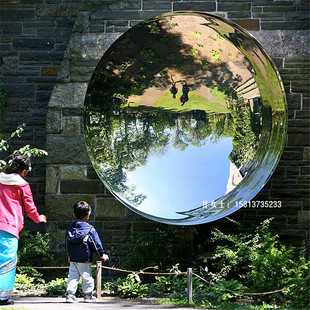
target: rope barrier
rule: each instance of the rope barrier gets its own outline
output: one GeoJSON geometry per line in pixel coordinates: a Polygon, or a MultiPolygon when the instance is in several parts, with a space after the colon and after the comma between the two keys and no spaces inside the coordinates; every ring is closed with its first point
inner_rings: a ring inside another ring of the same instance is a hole
{"type": "Polygon", "coordinates": [[[186,272],[182,272],[166,273],[148,272],[142,271],[144,270],[138,271],[134,271],[122,269],[117,268],[113,267],[102,266],[102,268],[117,271],[131,273],[139,274],[152,275],[177,275],[186,274],[186,272]]]}
{"type": "MultiPolygon", "coordinates": [[[[41,269],[67,269],[70,267],[68,266],[43,266],[45,267],[41,266],[16,266],[16,268],[26,268],[41,269]]],[[[94,267],[93,265],[92,267],[94,267]]]]}
{"type": "MultiPolygon", "coordinates": [[[[135,271],[117,268],[115,267],[101,266],[101,268],[107,269],[115,271],[130,273],[140,274],[151,275],[176,275],[186,274],[186,272],[163,273],[151,272],[146,272],[142,270],[138,271],[135,271]]],[[[43,266],[33,266],[35,267],[29,266],[17,266],[17,268],[25,268],[44,269],[69,269],[69,266],[49,266],[51,267],[43,266]]],[[[92,265],[91,267],[96,269],[96,265],[92,265]]]]}
{"type": "MultiPolygon", "coordinates": [[[[184,275],[188,273],[186,272],[168,272],[164,273],[158,272],[146,272],[143,270],[137,271],[127,270],[114,267],[102,266],[103,265],[99,266],[104,269],[122,272],[149,275],[184,275]]],[[[36,266],[34,267],[30,266],[17,266],[17,268],[24,268],[45,269],[69,269],[69,266],[36,266]]],[[[240,294],[240,292],[231,290],[224,288],[220,287],[196,274],[197,273],[192,273],[192,275],[196,276],[196,277],[214,287],[216,287],[222,290],[224,289],[225,291],[236,294],[240,294]]],[[[254,296],[272,294],[282,292],[288,288],[283,288],[278,290],[273,291],[256,293],[248,293],[244,292],[242,293],[243,295],[254,296]]],[[[91,268],[95,268],[98,266],[96,265],[92,265],[91,268]]],[[[295,285],[293,284],[288,287],[289,288],[293,286],[295,285]]]]}
{"type": "MultiPolygon", "coordinates": [[[[252,296],[259,295],[264,295],[276,293],[284,291],[287,288],[283,288],[278,290],[268,292],[254,293],[248,293],[244,292],[241,294],[245,295],[250,295],[248,296],[254,295],[252,296]]],[[[223,289],[223,288],[221,288],[213,283],[209,281],[206,280],[200,276],[195,273],[192,274],[194,275],[203,281],[215,287],[219,287],[221,289],[223,289]]],[[[231,290],[224,288],[226,291],[237,294],[240,294],[239,292],[231,290]]],[[[294,284],[293,284],[288,287],[288,288],[294,286],[294,284]]]]}

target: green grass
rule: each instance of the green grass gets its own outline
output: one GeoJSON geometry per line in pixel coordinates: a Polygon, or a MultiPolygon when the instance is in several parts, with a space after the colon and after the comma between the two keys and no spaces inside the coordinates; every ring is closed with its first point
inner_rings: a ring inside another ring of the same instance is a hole
{"type": "Polygon", "coordinates": [[[129,106],[129,107],[133,108],[137,108],[141,105],[139,103],[133,102],[128,102],[130,103],[126,103],[121,106],[121,108],[125,108],[129,106]]]}
{"type": "Polygon", "coordinates": [[[218,87],[212,87],[214,88],[210,88],[210,91],[211,95],[212,95],[220,101],[221,103],[226,104],[226,96],[224,92],[219,90],[218,87]]]}
{"type": "Polygon", "coordinates": [[[193,32],[192,31],[192,35],[196,36],[197,37],[201,37],[201,33],[197,31],[193,32]]]}
{"type": "Polygon", "coordinates": [[[188,95],[190,100],[182,106],[180,100],[181,93],[180,90],[174,99],[169,91],[159,99],[154,105],[154,107],[162,108],[176,112],[186,112],[197,109],[198,110],[203,110],[209,113],[227,113],[228,111],[226,107],[217,103],[208,100],[200,95],[194,91],[190,91],[188,95]]]}

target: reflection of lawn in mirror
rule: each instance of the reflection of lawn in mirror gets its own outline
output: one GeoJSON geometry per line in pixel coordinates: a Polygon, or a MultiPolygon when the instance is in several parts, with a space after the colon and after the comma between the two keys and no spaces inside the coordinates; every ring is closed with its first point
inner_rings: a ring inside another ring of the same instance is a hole
{"type": "Polygon", "coordinates": [[[227,96],[223,91],[219,90],[219,87],[217,86],[215,87],[210,88],[210,94],[220,101],[222,104],[226,105],[226,100],[227,96]]]}
{"type": "Polygon", "coordinates": [[[228,113],[226,106],[211,101],[201,96],[194,91],[190,91],[188,95],[189,99],[186,103],[182,106],[179,98],[181,94],[181,91],[174,99],[171,94],[172,93],[167,93],[160,98],[154,105],[154,107],[159,107],[177,112],[182,112],[196,110],[203,110],[209,113],[228,113]]]}

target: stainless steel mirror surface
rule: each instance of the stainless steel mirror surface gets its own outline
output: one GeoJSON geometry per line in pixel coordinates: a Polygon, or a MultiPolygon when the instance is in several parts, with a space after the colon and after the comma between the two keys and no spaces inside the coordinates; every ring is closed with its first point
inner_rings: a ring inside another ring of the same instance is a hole
{"type": "Polygon", "coordinates": [[[84,106],[84,127],[86,144],[93,166],[106,187],[128,208],[150,219],[168,224],[191,225],[205,223],[224,217],[237,210],[246,202],[250,201],[263,187],[275,169],[283,149],[287,127],[287,113],[285,94],[278,72],[269,57],[256,40],[242,28],[222,18],[199,12],[175,12],[162,15],[141,23],[126,32],[109,48],[100,61],[89,83],[84,106]]]}

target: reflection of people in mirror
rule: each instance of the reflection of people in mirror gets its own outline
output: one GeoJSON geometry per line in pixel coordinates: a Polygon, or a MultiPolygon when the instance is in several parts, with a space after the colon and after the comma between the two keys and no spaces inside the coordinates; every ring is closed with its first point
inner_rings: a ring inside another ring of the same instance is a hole
{"type": "Polygon", "coordinates": [[[180,101],[182,106],[189,100],[188,96],[189,90],[189,88],[186,82],[183,84],[182,91],[182,96],[180,97],[180,101]]]}
{"type": "Polygon", "coordinates": [[[171,76],[172,83],[172,87],[169,89],[174,99],[175,97],[176,99],[176,95],[178,91],[178,88],[177,88],[175,83],[172,77],[171,76]]]}

